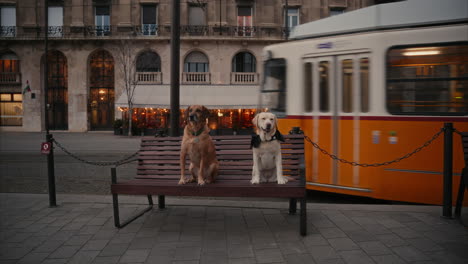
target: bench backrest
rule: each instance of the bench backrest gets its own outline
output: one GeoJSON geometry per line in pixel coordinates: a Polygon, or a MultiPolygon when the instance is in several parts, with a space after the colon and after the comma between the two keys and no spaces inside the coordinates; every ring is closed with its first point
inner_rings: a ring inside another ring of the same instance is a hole
{"type": "MultiPolygon", "coordinates": [[[[141,148],[139,153],[137,174],[136,178],[144,179],[159,178],[157,179],[165,178],[172,179],[180,177],[180,167],[179,163],[181,143],[182,137],[143,137],[141,143],[141,148]]],[[[235,180],[243,179],[250,180],[252,174],[253,156],[250,148],[251,136],[245,135],[233,135],[231,136],[212,136],[214,142],[216,147],[217,156],[220,166],[218,179],[222,180],[237,179],[235,180]]],[[[282,142],[282,154],[284,175],[295,178],[299,181],[300,175],[300,166],[303,161],[304,151],[304,139],[303,135],[284,135],[285,142],[282,142]]],[[[190,176],[187,165],[185,175],[190,176]]],[[[185,163],[189,164],[189,158],[188,156],[185,163]]]]}
{"type": "Polygon", "coordinates": [[[468,167],[468,132],[461,132],[462,139],[462,143],[464,155],[465,167],[468,167]]]}

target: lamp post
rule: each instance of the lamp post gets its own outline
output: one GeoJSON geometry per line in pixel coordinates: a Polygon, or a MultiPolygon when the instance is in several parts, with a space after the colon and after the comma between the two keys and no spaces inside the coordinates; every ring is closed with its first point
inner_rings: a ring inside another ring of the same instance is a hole
{"type": "Polygon", "coordinates": [[[172,3],[171,41],[171,78],[170,101],[170,106],[171,112],[170,119],[170,130],[169,132],[170,136],[179,136],[179,126],[180,92],[180,28],[180,0],[173,0],[172,3]]]}
{"type": "Polygon", "coordinates": [[[53,142],[53,136],[49,130],[49,114],[48,91],[48,29],[48,0],[44,0],[45,3],[44,8],[45,16],[44,44],[45,48],[44,61],[44,97],[45,117],[44,119],[45,123],[46,137],[46,141],[50,147],[47,156],[48,180],[49,202],[49,207],[56,207],[56,199],[55,178],[54,165],[53,142]]]}

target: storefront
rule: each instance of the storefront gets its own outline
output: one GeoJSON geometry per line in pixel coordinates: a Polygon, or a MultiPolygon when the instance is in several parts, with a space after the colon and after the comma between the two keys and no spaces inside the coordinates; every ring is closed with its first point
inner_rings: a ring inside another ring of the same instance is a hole
{"type": "MultiPolygon", "coordinates": [[[[203,105],[210,110],[210,116],[208,119],[208,125],[212,131],[211,135],[244,134],[248,134],[252,133],[252,120],[256,113],[258,86],[206,85],[187,85],[181,86],[180,93],[180,127],[185,127],[185,109],[190,105],[203,105]]],[[[159,133],[164,133],[168,131],[170,116],[169,93],[170,89],[169,85],[157,85],[153,86],[138,86],[135,91],[135,95],[133,101],[132,125],[134,134],[142,134],[151,135],[159,133]]],[[[123,120],[124,128],[128,122],[128,103],[126,94],[124,92],[117,101],[116,104],[123,120]]]]}

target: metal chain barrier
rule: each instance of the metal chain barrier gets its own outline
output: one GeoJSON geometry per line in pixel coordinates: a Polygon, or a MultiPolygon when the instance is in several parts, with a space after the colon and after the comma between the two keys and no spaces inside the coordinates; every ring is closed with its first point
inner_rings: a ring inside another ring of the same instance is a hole
{"type": "Polygon", "coordinates": [[[138,155],[139,151],[138,151],[131,155],[122,159],[116,161],[106,162],[99,162],[89,161],[79,157],[69,151],[58,142],[54,139],[53,138],[53,142],[64,152],[73,158],[77,160],[90,165],[101,166],[118,166],[138,160],[133,158],[138,155]]]}
{"type": "Polygon", "coordinates": [[[370,163],[372,164],[365,163],[361,163],[348,161],[328,152],[328,151],[322,148],[316,143],[311,140],[308,136],[304,135],[305,139],[310,143],[317,149],[334,160],[336,160],[343,163],[352,165],[353,166],[370,167],[374,167],[385,166],[394,163],[399,162],[410,157],[415,154],[419,152],[423,149],[428,146],[435,140],[444,132],[444,128],[441,128],[441,130],[435,134],[434,134],[432,138],[425,142],[424,144],[417,148],[413,151],[405,155],[395,159],[391,161],[389,161],[378,163],[370,163]]]}

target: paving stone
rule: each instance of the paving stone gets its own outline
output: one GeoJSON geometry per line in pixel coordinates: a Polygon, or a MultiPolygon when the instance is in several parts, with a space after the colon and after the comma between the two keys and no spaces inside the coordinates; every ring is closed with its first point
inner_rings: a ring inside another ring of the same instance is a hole
{"type": "Polygon", "coordinates": [[[347,237],[347,235],[340,229],[335,227],[333,228],[320,228],[318,229],[320,233],[323,237],[328,239],[333,238],[340,238],[347,237]]]}
{"type": "Polygon", "coordinates": [[[253,250],[251,245],[247,244],[229,244],[228,247],[228,256],[230,259],[233,258],[254,258],[254,255],[253,250]]]}
{"type": "Polygon", "coordinates": [[[69,258],[73,256],[79,249],[81,247],[77,246],[61,246],[51,254],[50,254],[48,258],[53,258],[53,259],[57,258],[61,259],[62,258],[69,258]]]}
{"type": "Polygon", "coordinates": [[[309,254],[313,256],[314,260],[318,262],[320,260],[327,259],[331,259],[340,258],[340,257],[333,247],[329,246],[314,246],[316,247],[308,248],[309,254]]]}
{"type": "Polygon", "coordinates": [[[415,248],[411,246],[401,246],[399,247],[393,247],[392,249],[396,255],[397,254],[400,257],[406,261],[414,262],[415,261],[424,261],[431,260],[429,257],[422,252],[415,248]]]}
{"type": "Polygon", "coordinates": [[[81,246],[85,244],[90,238],[91,240],[92,235],[74,235],[68,240],[64,243],[64,245],[68,245],[81,246]]]}
{"type": "Polygon", "coordinates": [[[129,244],[122,243],[124,244],[107,244],[100,253],[99,256],[105,257],[112,256],[120,256],[126,251],[129,246],[129,244]]]}
{"type": "Polygon", "coordinates": [[[175,252],[174,259],[175,261],[190,260],[200,260],[201,252],[201,247],[177,247],[175,252]]]}
{"type": "Polygon", "coordinates": [[[18,264],[35,264],[40,263],[45,259],[48,257],[49,253],[40,253],[30,252],[30,253],[26,255],[22,258],[19,260],[18,264]]]}
{"type": "Polygon", "coordinates": [[[68,259],[48,259],[44,260],[41,264],[64,264],[68,262],[70,260],[68,259]]]}
{"type": "Polygon", "coordinates": [[[306,264],[304,263],[311,264],[315,264],[316,262],[314,261],[312,256],[308,254],[287,254],[289,255],[284,255],[285,262],[289,264],[306,264]]]}
{"type": "Polygon", "coordinates": [[[392,253],[392,251],[381,242],[379,241],[369,241],[367,242],[361,242],[357,244],[370,256],[383,255],[391,255],[392,253]]]}
{"type": "Polygon", "coordinates": [[[398,236],[394,234],[385,234],[383,235],[378,235],[376,236],[379,241],[380,241],[388,247],[396,247],[401,246],[408,245],[408,242],[404,240],[398,236]]]}
{"type": "Polygon", "coordinates": [[[95,259],[100,252],[100,251],[95,250],[89,251],[84,250],[80,250],[73,256],[67,264],[75,264],[92,263],[94,259],[95,259]]]}
{"type": "Polygon", "coordinates": [[[64,242],[59,240],[48,240],[42,244],[38,247],[34,249],[34,252],[41,253],[51,253],[61,246],[64,242]]]}
{"type": "Polygon", "coordinates": [[[371,257],[375,262],[383,264],[404,264],[408,263],[396,255],[392,254],[390,255],[385,255],[371,256],[371,257]]]}
{"type": "Polygon", "coordinates": [[[145,262],[150,252],[150,250],[148,249],[137,249],[135,250],[129,250],[125,251],[125,252],[120,259],[119,262],[124,263],[128,263],[133,262],[137,263],[138,262],[145,262]]]}
{"type": "Polygon", "coordinates": [[[257,263],[255,258],[229,258],[228,260],[228,264],[253,264],[257,263]]]}
{"type": "Polygon", "coordinates": [[[255,256],[257,263],[271,263],[284,262],[284,259],[282,253],[277,249],[261,249],[255,251],[255,256]]]}
{"type": "Polygon", "coordinates": [[[444,248],[438,245],[438,244],[431,240],[427,238],[421,237],[423,238],[415,238],[407,239],[406,241],[410,242],[408,243],[410,244],[416,248],[424,252],[429,251],[439,251],[444,249],[444,248]]]}
{"type": "Polygon", "coordinates": [[[353,264],[364,264],[368,263],[370,264],[375,262],[361,250],[351,250],[349,251],[340,251],[339,253],[346,263],[353,264]]]}
{"type": "Polygon", "coordinates": [[[202,253],[201,256],[199,263],[202,264],[214,264],[227,263],[228,261],[227,253],[213,252],[215,253],[209,252],[211,253],[202,253]]]}
{"type": "Polygon", "coordinates": [[[359,249],[359,246],[350,239],[346,237],[347,238],[334,238],[328,239],[328,241],[333,248],[338,251],[347,250],[354,250],[359,249]]]}
{"type": "MultiPolygon", "coordinates": [[[[114,256],[104,257],[98,256],[93,260],[92,264],[114,264],[119,262],[120,256],[114,256]]],[[[160,263],[158,262],[151,262],[154,263],[160,263]]]]}
{"type": "Polygon", "coordinates": [[[109,240],[90,240],[83,246],[82,250],[88,251],[89,250],[94,251],[92,250],[96,250],[100,251],[104,249],[109,242],[109,240]]]}

